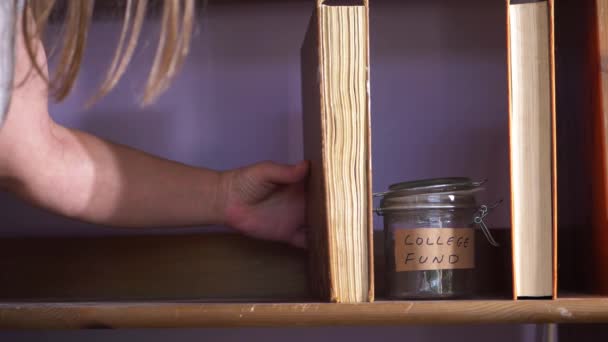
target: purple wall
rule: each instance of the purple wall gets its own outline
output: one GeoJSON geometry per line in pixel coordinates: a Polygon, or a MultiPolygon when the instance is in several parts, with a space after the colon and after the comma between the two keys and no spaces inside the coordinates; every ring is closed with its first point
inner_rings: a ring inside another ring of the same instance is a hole
{"type": "MultiPolygon", "coordinates": [[[[384,3],[373,8],[371,19],[372,105],[374,191],[385,189],[388,184],[401,180],[451,176],[467,176],[477,179],[489,178],[486,194],[479,197],[486,202],[500,198],[509,199],[508,128],[504,3],[500,1],[460,1],[456,4],[448,1],[408,1],[397,5],[384,3]]],[[[491,220],[495,226],[506,227],[510,225],[509,205],[507,201],[491,220]]]]}
{"type": "MultiPolygon", "coordinates": [[[[254,5],[211,5],[201,20],[185,67],[172,86],[155,105],[141,109],[137,104],[155,47],[157,26],[152,23],[146,27],[146,35],[128,73],[116,90],[91,109],[84,109],[84,103],[94,92],[109,61],[118,36],[119,25],[114,22],[97,22],[93,27],[83,69],[76,87],[67,101],[50,106],[52,114],[57,121],[142,150],[186,163],[220,169],[228,169],[266,159],[291,163],[301,158],[301,130],[299,50],[310,11],[309,3],[295,2],[262,7],[254,5]]],[[[418,178],[465,175],[477,179],[490,178],[486,194],[481,196],[484,201],[509,197],[504,8],[502,1],[467,0],[456,3],[444,1],[374,2],[371,9],[371,70],[374,191],[381,191],[394,182],[418,178]]],[[[32,235],[133,234],[133,231],[107,229],[71,222],[28,207],[2,194],[3,217],[2,235],[32,235]]],[[[509,203],[496,212],[491,222],[496,226],[509,226],[509,203]]],[[[381,228],[381,221],[377,219],[376,228],[381,228]]],[[[148,235],[155,231],[139,231],[148,235]]]]}

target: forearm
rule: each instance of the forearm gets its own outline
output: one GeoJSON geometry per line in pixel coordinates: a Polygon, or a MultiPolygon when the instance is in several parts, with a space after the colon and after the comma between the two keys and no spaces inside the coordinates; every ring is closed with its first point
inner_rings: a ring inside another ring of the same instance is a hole
{"type": "Polygon", "coordinates": [[[107,225],[129,227],[162,227],[219,224],[224,223],[224,201],[220,187],[220,174],[215,171],[190,167],[182,164],[158,158],[130,148],[105,141],[88,134],[54,125],[47,150],[23,165],[23,177],[17,192],[30,201],[66,216],[81,220],[107,225]]]}

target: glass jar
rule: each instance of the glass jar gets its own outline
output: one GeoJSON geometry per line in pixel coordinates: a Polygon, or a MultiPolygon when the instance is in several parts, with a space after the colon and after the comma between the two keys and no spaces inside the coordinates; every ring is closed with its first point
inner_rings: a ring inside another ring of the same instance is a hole
{"type": "Polygon", "coordinates": [[[385,242],[387,293],[389,298],[404,299],[450,299],[471,297],[473,293],[475,260],[475,224],[483,224],[484,232],[492,244],[496,244],[483,223],[483,217],[487,214],[488,208],[478,206],[475,195],[482,187],[483,182],[474,182],[467,178],[442,178],[400,183],[391,185],[388,191],[375,196],[381,197],[380,205],[376,212],[383,217],[385,242]]]}

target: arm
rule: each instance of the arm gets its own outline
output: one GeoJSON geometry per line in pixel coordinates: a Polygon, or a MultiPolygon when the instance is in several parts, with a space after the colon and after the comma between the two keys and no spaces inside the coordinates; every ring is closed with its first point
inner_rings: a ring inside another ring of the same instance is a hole
{"type": "Polygon", "coordinates": [[[80,220],[114,226],[131,227],[157,227],[220,224],[225,222],[223,206],[225,201],[220,194],[220,172],[195,168],[162,159],[119,145],[102,140],[83,132],[62,127],[50,122],[48,136],[37,145],[47,147],[25,151],[19,151],[19,155],[28,157],[12,161],[17,171],[12,178],[19,180],[13,188],[14,192],[29,201],[57,213],[80,220]]]}
{"type": "MultiPolygon", "coordinates": [[[[104,141],[86,133],[62,127],[54,123],[48,112],[48,87],[43,78],[34,72],[24,47],[23,38],[19,32],[15,46],[15,74],[13,94],[4,125],[0,129],[0,180],[5,188],[33,203],[63,215],[90,222],[121,226],[176,226],[222,224],[224,220],[218,196],[219,173],[210,170],[198,169],[153,157],[126,147],[104,141]]],[[[38,43],[37,56],[39,65],[46,65],[46,59],[42,45],[38,43]]]]}
{"type": "MultiPolygon", "coordinates": [[[[128,227],[167,227],[218,224],[225,224],[253,237],[284,241],[300,246],[304,245],[304,233],[299,229],[304,219],[304,196],[303,181],[307,172],[306,162],[293,167],[266,162],[236,170],[222,172],[192,167],[155,157],[130,148],[105,141],[83,132],[63,127],[55,123],[48,114],[48,89],[43,79],[34,72],[28,73],[31,66],[18,37],[16,47],[15,83],[23,83],[15,87],[5,123],[0,129],[0,186],[35,204],[62,215],[85,221],[108,225],[128,227]]],[[[44,64],[46,60],[40,47],[38,56],[44,64]]]]}
{"type": "MultiPolygon", "coordinates": [[[[280,165],[268,162],[225,172],[193,167],[155,157],[127,147],[102,140],[87,133],[62,127],[48,120],[48,115],[38,134],[31,136],[36,139],[30,142],[18,137],[12,141],[20,141],[8,155],[9,172],[5,172],[6,187],[29,202],[65,216],[89,222],[120,227],[170,227],[221,224],[230,226],[253,237],[289,242],[298,246],[304,246],[304,233],[300,231],[304,218],[303,180],[307,172],[307,163],[301,163],[295,166],[280,165]]],[[[0,134],[0,154],[9,149],[2,149],[3,134],[0,134]]],[[[6,127],[12,127],[10,117],[6,127]]]]}

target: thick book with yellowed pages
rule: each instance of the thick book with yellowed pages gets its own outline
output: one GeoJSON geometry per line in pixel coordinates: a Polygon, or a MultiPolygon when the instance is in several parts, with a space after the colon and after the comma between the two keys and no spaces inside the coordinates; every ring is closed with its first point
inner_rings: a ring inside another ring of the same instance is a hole
{"type": "Polygon", "coordinates": [[[317,0],[302,48],[301,64],[302,78],[304,157],[312,163],[308,187],[307,223],[309,228],[310,272],[313,290],[322,298],[333,302],[352,303],[374,301],[373,266],[370,136],[368,1],[328,1],[317,0]]]}
{"type": "Polygon", "coordinates": [[[555,107],[553,17],[553,3],[549,1],[512,1],[507,1],[507,14],[509,89],[509,110],[512,210],[512,237],[514,298],[552,298],[556,296],[557,196],[556,190],[555,107]]]}

